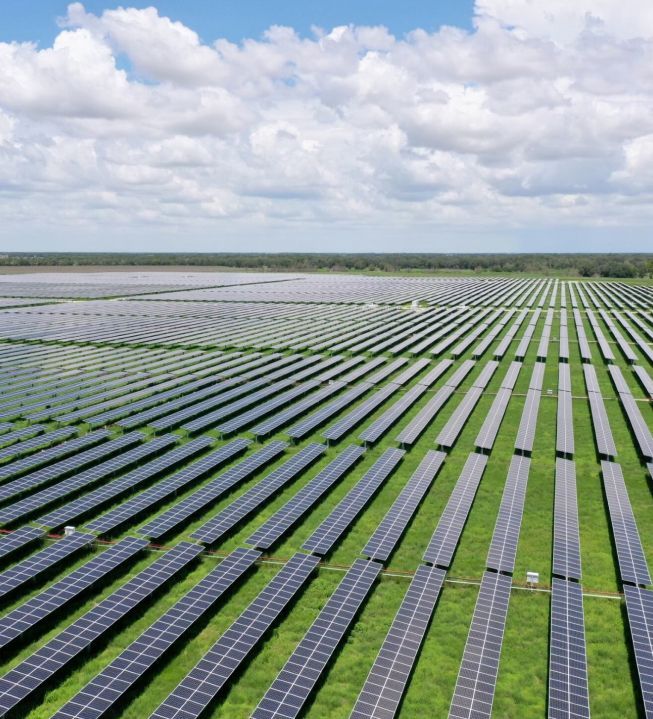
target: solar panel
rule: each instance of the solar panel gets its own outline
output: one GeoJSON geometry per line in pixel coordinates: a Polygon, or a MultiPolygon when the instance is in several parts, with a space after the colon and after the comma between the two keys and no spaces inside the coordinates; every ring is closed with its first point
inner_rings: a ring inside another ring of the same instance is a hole
{"type": "Polygon", "coordinates": [[[213,607],[224,594],[229,589],[253,566],[261,554],[253,550],[237,549],[221,561],[219,565],[190,590],[187,594],[149,627],[103,670],[58,711],[53,715],[53,719],[99,719],[113,709],[131,687],[208,611],[213,607]]]}
{"type": "Polygon", "coordinates": [[[109,437],[109,432],[106,430],[99,430],[57,445],[44,449],[37,453],[25,458],[13,461],[0,468],[0,480],[4,480],[53,461],[78,452],[83,449],[99,443],[109,437]]]}
{"type": "Polygon", "coordinates": [[[433,385],[453,364],[453,360],[447,358],[443,359],[422,378],[417,380],[417,384],[429,387],[433,385]]]}
{"type": "Polygon", "coordinates": [[[431,365],[430,360],[424,358],[420,358],[414,362],[395,378],[391,380],[392,383],[402,385],[402,386],[406,384],[417,374],[422,371],[426,367],[431,365]]]}
{"type": "Polygon", "coordinates": [[[648,373],[645,368],[639,365],[634,365],[632,368],[644,390],[649,398],[653,398],[653,380],[648,373]]]}
{"type": "Polygon", "coordinates": [[[403,445],[410,445],[414,444],[425,429],[435,417],[447,401],[455,391],[454,387],[445,385],[438,390],[435,394],[424,406],[404,429],[397,435],[396,440],[403,445]]]}
{"type": "MultiPolygon", "coordinates": [[[[215,428],[217,432],[224,436],[240,430],[257,420],[269,414],[275,410],[304,395],[316,389],[320,388],[320,383],[316,380],[310,380],[294,387],[280,394],[265,402],[258,404],[254,408],[235,417],[226,422],[220,424],[215,428]]],[[[327,394],[333,394],[333,386],[320,389],[319,395],[324,396],[325,390],[328,390],[327,394]]]]}
{"type": "Polygon", "coordinates": [[[436,438],[435,443],[440,446],[449,449],[453,447],[480,398],[483,394],[483,389],[480,387],[472,386],[467,392],[454,411],[436,438]]]}
{"type": "Polygon", "coordinates": [[[359,397],[372,389],[373,385],[367,382],[363,382],[353,387],[344,394],[326,405],[305,419],[292,426],[287,432],[288,436],[295,440],[299,440],[311,432],[341,410],[348,407],[359,397]]]}
{"type": "Polygon", "coordinates": [[[31,581],[56,565],[64,561],[74,553],[91,544],[96,539],[93,535],[77,532],[65,537],[50,545],[0,573],[0,598],[31,581]]]}
{"type": "Polygon", "coordinates": [[[653,457],[653,437],[636,401],[631,394],[619,394],[620,400],[627,417],[638,448],[641,455],[645,461],[650,461],[653,457]]]}
{"type": "Polygon", "coordinates": [[[500,388],[497,393],[489,410],[485,420],[475,440],[475,446],[479,449],[487,451],[491,450],[495,441],[509,402],[512,395],[512,390],[507,388],[500,388]]]}
{"type": "Polygon", "coordinates": [[[75,428],[65,427],[59,429],[44,433],[5,448],[0,449],[0,461],[4,460],[8,457],[15,457],[32,452],[45,446],[54,443],[67,439],[74,435],[79,431],[75,428]]]}
{"type": "Polygon", "coordinates": [[[326,555],[336,542],[395,469],[406,453],[402,450],[389,447],[375,462],[372,466],[345,496],[302,546],[302,549],[321,555],[326,555]]]}
{"type": "Polygon", "coordinates": [[[597,449],[599,456],[609,458],[616,457],[617,452],[603,399],[600,393],[596,392],[589,392],[589,398],[592,421],[597,449]]]}
{"type": "Polygon", "coordinates": [[[648,585],[652,583],[641,541],[620,465],[614,462],[602,461],[601,465],[603,482],[607,499],[614,541],[617,553],[620,574],[623,581],[641,585],[648,585]]]}
{"type": "Polygon", "coordinates": [[[252,714],[252,719],[291,719],[299,714],[310,693],[337,647],[344,637],[358,610],[367,596],[381,569],[381,565],[372,561],[357,560],[345,576],[299,644],[252,714]]]}
{"type": "Polygon", "coordinates": [[[444,567],[449,567],[477,490],[488,460],[488,456],[475,453],[470,453],[453,490],[449,500],[435,530],[423,557],[426,562],[444,567]]]}
{"type": "Polygon", "coordinates": [[[437,568],[420,565],[415,574],[362,689],[349,719],[392,719],[397,713],[404,692],[410,678],[410,674],[426,632],[444,581],[445,571],[437,568]]]}
{"type": "Polygon", "coordinates": [[[589,719],[590,715],[582,590],[579,584],[554,577],[551,598],[550,653],[549,664],[548,719],[589,719]]]}
{"type": "Polygon", "coordinates": [[[55,675],[86,650],[101,637],[110,633],[115,625],[153,595],[161,587],[176,575],[201,553],[202,546],[186,542],[182,542],[166,552],[159,558],[53,638],[26,659],[0,677],[0,714],[6,713],[15,708],[18,704],[37,692],[55,675]]]}
{"type": "Polygon", "coordinates": [[[288,445],[284,442],[277,441],[269,444],[232,467],[170,508],[138,530],[138,533],[154,539],[158,539],[183,523],[198,512],[208,507],[229,490],[252,475],[258,470],[282,454],[288,445]]]}
{"type": "Polygon", "coordinates": [[[536,363],[533,368],[533,371],[529,383],[529,390],[536,390],[541,391],[542,389],[545,369],[545,364],[541,363],[536,363]]]}
{"type": "Polygon", "coordinates": [[[339,440],[343,435],[361,422],[379,406],[400,389],[400,385],[391,382],[378,390],[369,398],[363,402],[337,422],[323,431],[322,436],[328,440],[333,441],[339,440]]]}
{"type": "Polygon", "coordinates": [[[0,541],[0,561],[17,552],[29,544],[43,537],[45,533],[43,530],[28,526],[25,526],[13,531],[0,541]]]}
{"type": "Polygon", "coordinates": [[[444,385],[456,388],[461,384],[472,369],[476,364],[476,362],[472,360],[464,360],[445,382],[444,385]]]}
{"type": "Polygon", "coordinates": [[[626,394],[631,395],[631,390],[620,369],[617,365],[608,365],[607,369],[610,375],[616,390],[620,394],[626,394]]]}
{"type": "Polygon", "coordinates": [[[600,387],[598,382],[598,378],[594,366],[590,364],[584,364],[583,369],[587,392],[590,393],[601,393],[600,387]]]}
{"type": "Polygon", "coordinates": [[[339,392],[345,387],[344,383],[335,380],[333,383],[322,388],[305,399],[296,403],[258,424],[250,430],[256,437],[261,437],[266,436],[278,429],[289,421],[311,409],[322,402],[327,398],[339,392]]]}
{"type": "Polygon", "coordinates": [[[412,517],[441,468],[447,455],[440,451],[429,450],[426,454],[382,521],[369,540],[362,553],[371,558],[380,561],[386,561],[401,537],[412,517]]]}
{"type": "Polygon", "coordinates": [[[376,442],[412,405],[416,403],[427,390],[427,386],[417,384],[402,395],[400,399],[389,408],[376,420],[372,424],[359,434],[359,438],[369,443],[376,442]]]}
{"type": "Polygon", "coordinates": [[[205,449],[213,443],[213,437],[203,437],[177,447],[154,459],[132,470],[125,475],[106,483],[94,490],[57,508],[53,511],[39,518],[35,521],[42,526],[54,528],[76,520],[96,510],[100,507],[128,492],[132,491],[153,478],[183,462],[205,449]]]}
{"type": "Polygon", "coordinates": [[[60,479],[97,461],[111,456],[142,441],[145,437],[139,432],[134,432],[119,437],[106,443],[79,453],[71,457],[30,473],[20,478],[0,486],[0,501],[34,489],[60,479]]]}
{"type": "Polygon", "coordinates": [[[571,377],[569,364],[565,363],[558,363],[558,391],[571,393],[571,377]]]}
{"type": "Polygon", "coordinates": [[[261,549],[268,549],[320,499],[326,492],[346,474],[363,455],[365,451],[363,447],[356,445],[350,445],[322,470],[307,484],[247,539],[246,543],[261,549]]]}
{"type": "Polygon", "coordinates": [[[575,463],[574,461],[556,457],[555,480],[553,559],[552,573],[556,575],[569,579],[581,580],[581,564],[575,463]]]}
{"type": "Polygon", "coordinates": [[[631,639],[633,646],[644,710],[647,718],[653,716],[653,591],[625,585],[623,588],[626,601],[626,608],[631,639]]]}
{"type": "MultiPolygon", "coordinates": [[[[46,428],[42,425],[36,424],[31,425],[0,436],[0,446],[4,446],[10,443],[16,443],[21,440],[25,441],[26,439],[31,438],[44,432],[46,428]]],[[[11,452],[7,448],[0,451],[6,455],[8,451],[10,456],[11,452]]],[[[12,448],[15,450],[18,450],[19,445],[12,448]]]]}
{"type": "Polygon", "coordinates": [[[214,471],[221,465],[247,449],[252,441],[245,439],[236,439],[222,446],[177,472],[173,476],[158,483],[154,486],[127,500],[98,518],[88,523],[86,528],[100,534],[105,534],[109,532],[171,496],[191,483],[214,471]]]}
{"type": "Polygon", "coordinates": [[[563,456],[573,456],[575,449],[573,419],[573,412],[572,397],[569,392],[559,392],[557,400],[557,412],[556,451],[563,456]]]}
{"type": "Polygon", "coordinates": [[[405,358],[398,358],[378,370],[374,374],[367,378],[366,382],[373,384],[377,384],[385,379],[407,363],[409,361],[405,358]]]}
{"type": "Polygon", "coordinates": [[[114,571],[145,548],[148,544],[146,540],[128,537],[106,549],[60,580],[0,618],[0,647],[3,648],[23,635],[65,605],[77,600],[82,593],[114,571]]]}
{"type": "Polygon", "coordinates": [[[243,494],[194,532],[190,537],[209,544],[214,543],[246,517],[292,480],[302,473],[326,451],[326,447],[322,444],[312,443],[301,450],[243,494]]]}
{"type": "Polygon", "coordinates": [[[491,543],[486,562],[486,566],[499,572],[513,573],[523,513],[526,490],[530,468],[530,459],[521,455],[517,455],[512,458],[491,543]]]}
{"type": "Polygon", "coordinates": [[[196,719],[218,695],[230,678],[242,664],[306,582],[310,575],[319,563],[319,557],[297,553],[292,557],[231,625],[212,647],[151,715],[151,719],[196,719]]]}
{"type": "MultiPolygon", "coordinates": [[[[237,413],[254,405],[258,405],[252,412],[264,407],[274,409],[278,404],[298,396],[319,384],[316,380],[311,381],[299,386],[294,386],[308,375],[317,373],[322,365],[314,364],[320,359],[319,355],[312,358],[305,358],[291,367],[286,367],[283,371],[284,375],[292,374],[291,378],[277,381],[221,407],[211,412],[201,414],[198,418],[183,424],[182,428],[189,433],[193,433],[204,430],[237,413]],[[283,393],[270,402],[258,404],[263,400],[280,392],[283,393]],[[300,371],[295,371],[306,364],[310,366],[300,371]]],[[[222,428],[224,432],[233,431],[238,428],[234,419],[232,423],[228,423],[229,430],[222,428]]],[[[243,416],[251,417],[251,414],[247,413],[243,416]]],[[[269,381],[271,377],[268,375],[265,379],[269,381]]],[[[151,426],[158,426],[158,422],[151,426]]]]}
{"type": "Polygon", "coordinates": [[[463,656],[449,713],[450,719],[479,719],[491,717],[492,707],[508,609],[512,579],[508,576],[491,572],[484,572],[463,656]]]}
{"type": "Polygon", "coordinates": [[[518,430],[517,438],[515,442],[515,449],[521,452],[527,453],[531,453],[533,449],[539,409],[541,398],[541,391],[534,389],[529,389],[526,396],[526,399],[522,413],[518,430]]]}

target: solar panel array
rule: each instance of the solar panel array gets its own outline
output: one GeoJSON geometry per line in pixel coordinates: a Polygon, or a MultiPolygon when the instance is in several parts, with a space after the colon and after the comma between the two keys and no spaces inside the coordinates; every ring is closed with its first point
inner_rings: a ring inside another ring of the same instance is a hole
{"type": "Polygon", "coordinates": [[[511,462],[486,563],[488,568],[501,572],[512,573],[514,569],[517,546],[521,525],[531,460],[525,456],[514,455],[511,462]]]}
{"type": "Polygon", "coordinates": [[[553,559],[552,571],[554,575],[569,579],[581,580],[581,574],[580,535],[579,528],[575,461],[556,457],[555,478],[554,520],[553,559]]]}
{"type": "Polygon", "coordinates": [[[491,717],[494,694],[499,665],[512,582],[511,577],[491,572],[485,572],[482,581],[459,672],[449,713],[449,718],[464,719],[479,719],[491,717]]]}
{"type": "Polygon", "coordinates": [[[3,597],[35,579],[56,565],[65,561],[77,552],[93,543],[95,539],[94,535],[76,532],[51,545],[50,545],[0,573],[0,597],[3,597]]]}
{"type": "Polygon", "coordinates": [[[426,550],[423,556],[424,560],[434,565],[448,567],[451,562],[469,512],[488,461],[488,456],[472,452],[468,457],[426,550]]]}
{"type": "Polygon", "coordinates": [[[147,545],[146,540],[128,537],[104,550],[77,569],[43,591],[0,618],[0,647],[4,647],[16,640],[63,606],[78,599],[82,593],[92,587],[144,549],[147,545]]]}
{"type": "Polygon", "coordinates": [[[261,700],[252,714],[253,719],[272,719],[276,717],[292,718],[297,716],[334,652],[343,639],[356,614],[368,595],[381,569],[381,564],[358,559],[344,577],[261,700]]]}
{"type": "Polygon", "coordinates": [[[631,586],[625,585],[624,590],[630,635],[635,657],[644,712],[647,718],[653,716],[653,591],[631,586]]]}
{"type": "Polygon", "coordinates": [[[139,529],[138,532],[153,539],[158,539],[178,527],[200,511],[210,506],[220,497],[231,489],[247,479],[260,469],[283,453],[287,447],[286,443],[277,441],[269,444],[224,472],[216,478],[177,503],[157,517],[139,529]]]}
{"type": "Polygon", "coordinates": [[[248,656],[304,585],[319,562],[319,557],[298,553],[289,559],[275,577],[271,580],[195,666],[152,714],[152,719],[190,719],[199,716],[222,690],[226,683],[248,656]]]}
{"type": "Polygon", "coordinates": [[[630,582],[640,585],[648,585],[652,583],[645,555],[620,465],[614,462],[602,461],[601,466],[604,487],[608,505],[613,536],[617,553],[620,574],[623,581],[630,582]]]}
{"type": "Polygon", "coordinates": [[[247,538],[246,543],[261,549],[267,549],[285,534],[284,533],[318,502],[321,497],[327,492],[360,460],[364,453],[364,448],[356,445],[350,445],[322,470],[281,508],[249,537],[247,538]]]}
{"type": "Polygon", "coordinates": [[[584,624],[583,599],[582,590],[579,584],[554,577],[551,598],[550,648],[549,669],[548,719],[590,718],[590,712],[584,624]]]}
{"type": "Polygon", "coordinates": [[[444,582],[445,573],[443,569],[421,565],[416,571],[377,657],[370,671],[351,714],[351,719],[390,719],[397,714],[403,694],[408,683],[411,671],[426,633],[444,582]]]}
{"type": "MultiPolygon", "coordinates": [[[[105,534],[114,530],[121,525],[184,488],[189,484],[196,481],[243,452],[249,447],[251,441],[244,439],[235,439],[210,453],[177,472],[173,476],[158,483],[149,489],[144,491],[135,497],[128,499],[115,508],[87,524],[87,529],[101,534],[105,534]]],[[[211,444],[209,442],[198,445],[202,448],[211,444]]]]}
{"type": "Polygon", "coordinates": [[[62,631],[0,678],[0,713],[8,712],[37,692],[49,679],[62,670],[100,638],[112,631],[113,627],[146,601],[159,589],[185,568],[202,551],[199,545],[182,542],[162,556],[62,631]]]}
{"type": "Polygon", "coordinates": [[[288,460],[281,466],[274,470],[252,488],[236,499],[222,511],[203,525],[190,536],[195,539],[210,544],[214,543],[226,533],[231,530],[245,517],[265,502],[275,493],[303,472],[325,452],[325,445],[314,443],[304,448],[288,460]]]}
{"type": "Polygon", "coordinates": [[[408,524],[441,468],[447,455],[440,451],[429,450],[398,496],[394,503],[369,540],[362,552],[366,556],[379,561],[386,561],[399,541],[408,524]]]}
{"type": "Polygon", "coordinates": [[[180,638],[184,636],[200,618],[210,610],[220,599],[253,565],[261,554],[252,550],[236,549],[164,614],[149,627],[116,658],[54,715],[58,719],[98,719],[108,713],[125,694],[180,638]]]}
{"type": "MultiPolygon", "coordinates": [[[[42,299],[21,305],[0,300],[0,520],[0,531],[0,593],[7,606],[0,618],[0,646],[9,651],[0,680],[0,714],[39,713],[72,719],[154,711],[156,719],[192,719],[210,713],[289,717],[306,712],[315,693],[315,714],[351,711],[353,718],[430,715],[479,716],[530,712],[546,702],[544,681],[531,682],[528,662],[518,661],[520,634],[507,635],[506,681],[496,685],[510,591],[524,588],[523,568],[541,572],[537,595],[513,591],[514,622],[528,603],[537,650],[543,646],[544,613],[551,607],[547,712],[550,717],[589,716],[579,521],[605,498],[610,527],[591,521],[582,529],[588,555],[605,550],[591,571],[592,590],[611,592],[610,541],[626,597],[627,628],[646,706],[652,653],[646,614],[649,600],[647,472],[653,476],[650,417],[653,293],[645,284],[499,277],[362,277],[334,274],[292,276],[175,272],[171,285],[139,270],[125,283],[100,273],[91,288],[84,273],[55,282],[47,274],[0,282],[20,294],[29,284],[42,299]],[[418,660],[422,643],[443,642],[449,669],[418,660]],[[455,689],[450,684],[451,662],[469,630],[455,689]],[[481,579],[474,616],[450,608],[474,594],[481,579]],[[79,292],[86,302],[48,302],[48,293],[79,292]],[[584,461],[594,437],[602,475],[584,461]],[[241,676],[260,692],[242,705],[241,676]],[[228,621],[213,616],[231,588],[228,621]],[[547,496],[553,500],[553,529],[547,534],[547,496]],[[98,299],[109,287],[131,298],[98,299]],[[141,273],[151,292],[135,297],[141,273]],[[260,649],[256,680],[247,662],[260,649]],[[43,530],[77,523],[59,537],[43,530]],[[357,618],[380,575],[373,603],[357,618]],[[353,628],[351,651],[336,652],[353,628]],[[170,536],[172,550],[147,544],[170,536]],[[347,662],[360,653],[359,670],[350,672],[347,662]],[[298,631],[291,658],[287,633],[298,631]],[[241,589],[234,586],[251,569],[252,576],[241,589]],[[181,583],[159,598],[171,578],[181,583]],[[586,395],[576,386],[581,365],[586,395]],[[122,538],[131,525],[141,538],[122,538]],[[548,580],[547,546],[554,551],[548,580]],[[551,341],[559,348],[551,367],[551,341]],[[280,556],[263,556],[277,545],[280,556]],[[617,438],[622,465],[615,464],[617,438]],[[226,694],[233,679],[239,690],[226,694]]],[[[594,598],[587,622],[594,705],[600,707],[612,685],[626,715],[634,712],[622,651],[596,662],[615,635],[599,634],[602,607],[615,603],[594,598]]]]}
{"type": "Polygon", "coordinates": [[[391,448],[385,451],[319,526],[302,546],[302,549],[321,555],[326,555],[339,538],[348,528],[365,505],[380,488],[397,466],[405,454],[403,450],[391,448]]]}
{"type": "Polygon", "coordinates": [[[12,532],[0,541],[0,561],[8,557],[19,552],[25,547],[42,538],[45,535],[44,530],[28,526],[24,526],[12,532]]]}
{"type": "MultiPolygon", "coordinates": [[[[212,442],[211,437],[202,437],[175,448],[156,458],[132,470],[125,475],[108,482],[97,488],[43,516],[35,521],[42,526],[53,528],[62,526],[68,522],[75,521],[89,513],[148,482],[153,478],[187,460],[208,447],[212,442]]],[[[160,438],[142,446],[149,450],[147,454],[169,446],[175,442],[174,438],[160,438]]]]}

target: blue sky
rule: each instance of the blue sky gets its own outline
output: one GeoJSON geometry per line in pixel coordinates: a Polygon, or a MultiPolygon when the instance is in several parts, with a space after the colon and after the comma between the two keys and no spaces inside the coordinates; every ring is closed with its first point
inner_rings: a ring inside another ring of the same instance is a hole
{"type": "Polygon", "coordinates": [[[653,57],[653,14],[649,0],[629,0],[627,13],[620,0],[486,0],[441,2],[372,0],[282,2],[270,0],[126,0],[121,4],[105,0],[68,3],[57,0],[4,3],[0,20],[0,250],[264,251],[650,251],[653,217],[653,97],[648,58],[653,57]]]}
{"type": "MultiPolygon", "coordinates": [[[[471,28],[473,4],[470,0],[412,0],[408,3],[395,0],[155,0],[146,3],[136,0],[110,4],[103,0],[88,0],[83,4],[88,12],[100,15],[104,9],[122,5],[136,8],[157,7],[160,13],[191,27],[208,43],[221,36],[238,43],[245,38],[258,38],[271,24],[291,26],[301,35],[310,35],[312,26],[330,28],[340,25],[385,25],[395,34],[400,36],[416,28],[432,31],[445,24],[471,28]]],[[[0,41],[32,41],[44,46],[50,45],[58,31],[57,18],[66,15],[67,2],[59,0],[28,0],[11,4],[11,9],[3,8],[0,26],[0,41]]]]}

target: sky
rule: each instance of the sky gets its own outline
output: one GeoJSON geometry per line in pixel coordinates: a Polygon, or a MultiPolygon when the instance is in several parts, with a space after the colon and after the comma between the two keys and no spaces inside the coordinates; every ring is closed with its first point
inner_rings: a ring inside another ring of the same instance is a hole
{"type": "Polygon", "coordinates": [[[653,251],[653,4],[648,0],[474,0],[390,2],[386,0],[329,1],[207,0],[132,2],[32,0],[0,10],[0,251],[338,251],[367,252],[653,251]]]}

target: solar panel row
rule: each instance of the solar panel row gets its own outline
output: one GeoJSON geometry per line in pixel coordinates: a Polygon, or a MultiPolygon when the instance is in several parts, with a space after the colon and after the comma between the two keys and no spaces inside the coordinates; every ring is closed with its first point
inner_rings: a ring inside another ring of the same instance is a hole
{"type": "Polygon", "coordinates": [[[401,537],[411,519],[444,463],[446,456],[444,452],[429,450],[426,454],[369,540],[362,552],[366,556],[379,561],[386,561],[401,537]]]}
{"type": "Polygon", "coordinates": [[[56,565],[66,560],[73,554],[90,545],[96,539],[93,535],[76,532],[50,545],[0,573],[0,598],[30,582],[56,565]]]}
{"type": "Polygon", "coordinates": [[[290,458],[281,466],[271,472],[257,484],[236,499],[214,517],[209,520],[193,533],[190,537],[211,545],[216,542],[226,533],[234,528],[239,522],[269,499],[274,494],[291,481],[301,474],[327,450],[323,444],[312,443],[298,452],[290,458]]]}
{"type": "Polygon", "coordinates": [[[579,531],[575,461],[556,457],[555,480],[553,556],[552,574],[568,579],[581,580],[580,538],[579,531]]]}
{"type": "Polygon", "coordinates": [[[551,598],[550,649],[549,664],[548,715],[549,719],[589,719],[590,713],[582,589],[578,583],[554,577],[551,598]]]}
{"type": "Polygon", "coordinates": [[[427,630],[444,582],[445,571],[434,567],[420,565],[413,578],[362,689],[349,719],[391,719],[397,714],[403,694],[410,678],[410,674],[427,630]]]}
{"type": "Polygon", "coordinates": [[[470,453],[424,554],[423,559],[431,564],[446,567],[450,565],[458,542],[488,460],[488,456],[475,453],[470,453]]]}
{"type": "Polygon", "coordinates": [[[281,614],[303,587],[319,562],[319,557],[297,553],[292,557],[230,626],[211,648],[151,715],[151,719],[197,719],[218,695],[232,676],[247,658],[281,614]]]}
{"type": "Polygon", "coordinates": [[[653,717],[653,591],[627,585],[623,585],[629,629],[635,657],[644,711],[647,718],[653,717]]]}
{"type": "Polygon", "coordinates": [[[4,648],[45,620],[56,611],[79,598],[81,594],[99,582],[124,564],[147,546],[147,540],[127,537],[115,545],[104,550],[77,569],[0,618],[0,647],[4,648]]]}
{"type": "Polygon", "coordinates": [[[111,712],[133,685],[181,638],[187,633],[254,564],[261,554],[253,550],[236,549],[138,637],[126,649],[58,711],[53,715],[53,719],[99,719],[111,712]]]}
{"type": "Polygon", "coordinates": [[[198,512],[207,508],[224,494],[283,453],[288,445],[284,442],[272,442],[228,469],[216,478],[183,499],[139,529],[138,532],[153,539],[159,539],[163,536],[182,524],[198,512]]]}
{"type": "Polygon", "coordinates": [[[142,441],[145,437],[139,432],[133,432],[119,437],[103,444],[78,453],[73,456],[25,475],[0,486],[0,500],[5,500],[42,486],[47,485],[56,480],[64,478],[73,472],[81,470],[99,460],[104,460],[142,441]]]}
{"type": "Polygon", "coordinates": [[[356,445],[350,445],[322,470],[246,540],[246,543],[261,549],[268,549],[320,499],[327,492],[350,471],[355,464],[363,455],[365,451],[363,447],[356,445]]]}
{"type": "MultiPolygon", "coordinates": [[[[60,527],[69,522],[76,521],[82,517],[94,512],[102,506],[133,490],[138,488],[160,474],[182,463],[207,448],[214,440],[210,437],[203,437],[177,447],[115,479],[77,498],[38,518],[36,522],[42,526],[52,528],[60,527]]],[[[156,449],[149,446],[159,440],[154,440],[147,444],[143,448],[156,449]]],[[[168,442],[161,442],[161,448],[169,446],[168,442]]]]}
{"type": "Polygon", "coordinates": [[[302,546],[302,549],[321,555],[327,554],[336,542],[348,528],[366,504],[380,488],[397,466],[406,452],[400,449],[388,448],[381,456],[345,496],[302,546]]]}
{"type": "Polygon", "coordinates": [[[516,455],[512,458],[507,477],[488,555],[486,562],[486,566],[499,572],[513,573],[514,569],[517,547],[521,526],[531,459],[524,456],[516,455]]]}
{"type": "Polygon", "coordinates": [[[150,488],[127,500],[86,525],[88,530],[103,534],[110,532],[140,514],[160,503],[180,490],[185,488],[191,483],[205,476],[247,449],[251,442],[245,439],[236,439],[218,448],[150,488]]]}
{"type": "Polygon", "coordinates": [[[380,563],[358,559],[342,580],[277,677],[269,688],[252,714],[252,719],[291,719],[298,715],[337,647],[341,642],[372,587],[381,569],[380,563]]]}
{"type": "Polygon", "coordinates": [[[648,585],[652,583],[645,556],[620,464],[602,460],[601,465],[603,482],[609,510],[613,536],[617,553],[620,574],[623,581],[641,585],[648,585]]]}
{"type": "Polygon", "coordinates": [[[43,537],[45,533],[42,529],[26,526],[13,531],[0,541],[0,561],[18,552],[28,545],[43,537]]]}
{"type": "Polygon", "coordinates": [[[512,583],[511,577],[493,572],[485,572],[483,576],[450,708],[449,715],[450,719],[474,719],[491,718],[492,708],[512,583]]]}
{"type": "Polygon", "coordinates": [[[9,712],[22,702],[42,690],[43,686],[56,674],[62,670],[100,638],[108,634],[116,624],[153,596],[156,591],[187,567],[202,551],[201,545],[183,542],[165,553],[137,575],[95,606],[0,678],[0,715],[9,712]]]}

